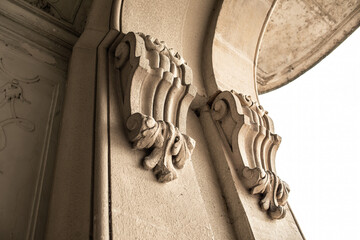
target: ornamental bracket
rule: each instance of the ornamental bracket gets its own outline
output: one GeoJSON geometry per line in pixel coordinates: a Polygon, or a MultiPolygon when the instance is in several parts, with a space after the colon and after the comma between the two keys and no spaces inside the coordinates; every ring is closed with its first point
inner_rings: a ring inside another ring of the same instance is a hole
{"type": "Polygon", "coordinates": [[[245,187],[247,187],[253,195],[257,194],[261,194],[260,205],[261,209],[267,212],[272,219],[280,219],[285,217],[286,211],[284,207],[286,205],[288,196],[290,190],[288,185],[277,176],[275,166],[275,156],[281,141],[281,137],[274,133],[274,126],[272,120],[264,109],[257,102],[252,100],[250,96],[246,96],[232,91],[224,91],[217,95],[211,106],[211,115],[222,138],[229,151],[233,156],[238,175],[245,187]]]}
{"type": "Polygon", "coordinates": [[[167,46],[164,42],[142,33],[128,32],[115,49],[115,66],[118,70],[118,79],[120,79],[120,93],[124,107],[123,113],[129,140],[133,143],[133,147],[139,150],[150,149],[151,153],[143,159],[143,165],[145,169],[152,169],[159,182],[168,182],[177,178],[176,168],[182,168],[187,160],[190,160],[192,152],[195,146],[195,141],[185,134],[186,128],[187,113],[191,102],[196,94],[196,89],[192,84],[192,71],[185,61],[179,54],[167,46]]]}

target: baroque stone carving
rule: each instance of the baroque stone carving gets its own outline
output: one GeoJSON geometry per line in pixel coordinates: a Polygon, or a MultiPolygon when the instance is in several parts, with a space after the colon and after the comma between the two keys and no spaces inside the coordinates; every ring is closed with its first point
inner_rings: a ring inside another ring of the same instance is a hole
{"type": "Polygon", "coordinates": [[[39,76],[35,76],[34,78],[24,78],[17,76],[6,70],[3,64],[2,58],[0,56],[0,74],[4,76],[5,79],[8,79],[8,81],[0,87],[0,94],[2,95],[0,98],[0,109],[8,105],[9,105],[11,117],[1,120],[0,118],[0,151],[4,150],[7,143],[5,131],[4,129],[6,125],[12,124],[16,124],[20,128],[26,131],[31,132],[35,130],[35,124],[28,120],[20,117],[16,114],[15,105],[16,100],[30,104],[32,103],[24,97],[22,86],[21,88],[20,81],[27,84],[34,83],[40,81],[39,76]]]}
{"type": "Polygon", "coordinates": [[[274,133],[274,126],[272,121],[268,114],[257,102],[252,100],[251,97],[236,93],[232,91],[224,91],[218,95],[212,103],[211,114],[222,137],[229,147],[229,151],[233,153],[238,174],[244,184],[251,192],[251,194],[261,194],[260,206],[273,219],[280,219],[284,217],[286,213],[284,206],[287,202],[288,195],[290,190],[288,185],[277,176],[275,166],[275,156],[281,141],[281,137],[274,133]]]}
{"type": "Polygon", "coordinates": [[[152,148],[152,153],[145,157],[143,163],[144,169],[153,169],[153,170],[159,182],[167,182],[177,178],[177,175],[174,166],[182,169],[186,161],[190,159],[193,150],[195,146],[195,141],[191,138],[181,133],[172,123],[161,121],[162,120],[157,121],[153,118],[139,113],[135,113],[128,118],[127,123],[127,127],[130,131],[129,136],[130,141],[132,142],[135,149],[152,148]]]}
{"type": "Polygon", "coordinates": [[[120,70],[119,75],[122,100],[124,105],[124,115],[129,133],[129,140],[134,143],[134,149],[151,148],[151,154],[144,159],[144,168],[153,169],[158,181],[163,182],[171,181],[177,177],[174,167],[181,168],[190,157],[196,142],[185,134],[186,128],[187,113],[191,102],[196,94],[196,89],[192,84],[192,71],[181,56],[163,42],[144,34],[129,32],[121,41],[115,49],[115,66],[120,70]]]}

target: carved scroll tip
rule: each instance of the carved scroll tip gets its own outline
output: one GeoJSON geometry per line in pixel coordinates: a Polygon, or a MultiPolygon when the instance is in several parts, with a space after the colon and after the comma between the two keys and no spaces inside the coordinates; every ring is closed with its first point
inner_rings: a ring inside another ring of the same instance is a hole
{"type": "Polygon", "coordinates": [[[282,206],[278,206],[278,207],[275,208],[277,209],[270,209],[270,211],[268,211],[268,213],[271,219],[274,219],[279,220],[285,218],[286,214],[286,210],[282,206]]]}
{"type": "Polygon", "coordinates": [[[132,130],[140,129],[144,116],[143,114],[139,113],[134,113],[128,118],[126,122],[126,126],[129,131],[134,131],[132,130]]]}
{"type": "Polygon", "coordinates": [[[145,157],[143,161],[143,165],[144,169],[149,170],[153,169],[158,163],[159,161],[159,159],[154,158],[147,156],[149,157],[145,157]]]}
{"type": "Polygon", "coordinates": [[[246,186],[251,189],[252,194],[256,194],[257,193],[252,193],[257,191],[256,187],[253,186],[255,186],[263,179],[266,177],[266,173],[263,169],[259,168],[250,168],[246,166],[243,170],[242,173],[242,175],[245,181],[244,181],[246,186]]]}
{"type": "Polygon", "coordinates": [[[156,167],[154,168],[154,172],[156,176],[158,182],[163,183],[167,183],[173,180],[177,179],[177,175],[175,171],[173,171],[161,169],[157,170],[159,169],[156,167]]]}
{"type": "Polygon", "coordinates": [[[220,120],[227,114],[228,108],[227,104],[223,100],[219,100],[219,101],[214,102],[212,106],[212,111],[211,113],[214,120],[220,120]]]}
{"type": "Polygon", "coordinates": [[[125,63],[125,62],[129,60],[130,52],[130,47],[127,42],[122,42],[116,47],[115,54],[116,59],[115,62],[115,67],[117,68],[121,68],[125,63]]]}
{"type": "Polygon", "coordinates": [[[162,175],[158,177],[157,176],[157,180],[161,183],[167,183],[172,181],[176,179],[177,179],[177,178],[176,174],[174,177],[172,174],[168,174],[166,175],[162,175]]]}
{"type": "Polygon", "coordinates": [[[190,152],[191,155],[196,145],[196,141],[192,138],[186,135],[183,135],[184,139],[185,137],[186,144],[190,152]]]}

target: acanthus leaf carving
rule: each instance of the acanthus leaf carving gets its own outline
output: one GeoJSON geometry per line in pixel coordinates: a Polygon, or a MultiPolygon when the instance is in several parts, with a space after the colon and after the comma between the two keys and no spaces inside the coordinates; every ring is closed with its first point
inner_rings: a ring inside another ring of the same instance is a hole
{"type": "Polygon", "coordinates": [[[253,195],[260,194],[261,198],[259,204],[262,210],[267,211],[269,216],[273,219],[279,219],[284,218],[286,213],[285,207],[290,190],[289,186],[277,176],[275,166],[275,159],[276,153],[281,141],[281,137],[274,133],[274,128],[273,123],[267,112],[255,101],[248,96],[231,91],[224,91],[217,95],[212,104],[212,117],[222,137],[228,146],[233,155],[234,162],[238,172],[238,176],[253,195]]]}
{"type": "Polygon", "coordinates": [[[143,164],[144,168],[150,170],[152,169],[159,182],[168,182],[177,178],[177,175],[174,167],[182,169],[186,161],[190,159],[193,150],[195,146],[195,141],[191,138],[183,134],[171,123],[162,121],[162,120],[157,121],[153,118],[140,113],[135,113],[129,117],[126,124],[129,131],[129,138],[135,149],[151,149],[151,153],[143,159],[143,164]]]}
{"type": "Polygon", "coordinates": [[[264,171],[261,167],[253,168],[245,167],[243,171],[243,176],[248,187],[253,195],[258,194],[262,194],[260,205],[263,211],[268,211],[271,218],[276,219],[280,219],[285,217],[286,212],[283,206],[287,203],[288,196],[290,189],[286,182],[282,181],[274,172],[270,171],[264,171]]]}
{"type": "Polygon", "coordinates": [[[195,141],[185,134],[187,114],[190,104],[196,94],[196,89],[192,84],[192,71],[180,54],[167,47],[166,43],[143,33],[131,33],[126,34],[117,46],[115,52],[115,66],[119,71],[119,76],[124,106],[124,118],[126,122],[126,126],[129,131],[128,136],[135,149],[150,149],[151,153],[143,161],[144,168],[153,170],[159,182],[167,182],[178,178],[175,168],[182,168],[187,160],[190,160],[192,152],[195,146],[195,141]]]}

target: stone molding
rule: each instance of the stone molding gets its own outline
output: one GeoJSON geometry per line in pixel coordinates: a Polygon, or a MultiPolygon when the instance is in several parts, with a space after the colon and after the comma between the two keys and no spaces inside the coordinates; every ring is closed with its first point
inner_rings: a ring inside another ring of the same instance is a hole
{"type": "Polygon", "coordinates": [[[152,150],[151,154],[145,157],[143,164],[146,169],[153,169],[159,182],[169,182],[177,177],[174,167],[182,168],[186,160],[190,160],[191,154],[195,146],[195,141],[185,134],[186,128],[187,113],[192,100],[196,94],[196,89],[192,84],[192,71],[180,54],[167,47],[166,43],[143,33],[137,33],[129,32],[121,41],[115,49],[115,66],[119,71],[121,94],[124,105],[124,116],[128,132],[129,140],[134,143],[134,149],[143,149],[148,148],[152,150]]]}
{"type": "Polygon", "coordinates": [[[251,194],[261,194],[260,206],[262,210],[267,211],[269,215],[272,219],[280,219],[285,217],[286,212],[284,207],[287,202],[288,195],[290,190],[288,185],[277,176],[275,166],[275,159],[276,153],[281,141],[281,137],[274,133],[274,126],[272,121],[268,114],[257,102],[252,100],[251,97],[231,91],[224,91],[217,96],[212,103],[211,110],[211,115],[224,142],[229,147],[229,151],[234,155],[235,163],[238,175],[242,182],[251,192],[251,194]]]}
{"type": "Polygon", "coordinates": [[[23,0],[7,0],[3,1],[0,1],[1,24],[0,25],[8,29],[12,32],[17,29],[16,33],[23,37],[36,43],[58,54],[66,59],[70,57],[72,48],[80,36],[80,32],[74,30],[71,24],[61,21],[51,16],[45,12],[23,0]]]}
{"type": "MultiPolygon", "coordinates": [[[[40,0],[25,0],[25,1],[34,6],[60,20],[73,24],[76,16],[79,11],[80,6],[83,1],[84,0],[78,0],[72,1],[72,7],[69,3],[70,6],[66,6],[66,1],[62,1],[62,2],[58,1],[40,0]],[[56,5],[61,5],[59,6],[56,5]]],[[[85,18],[83,21],[85,22],[85,18]]]]}

